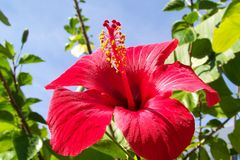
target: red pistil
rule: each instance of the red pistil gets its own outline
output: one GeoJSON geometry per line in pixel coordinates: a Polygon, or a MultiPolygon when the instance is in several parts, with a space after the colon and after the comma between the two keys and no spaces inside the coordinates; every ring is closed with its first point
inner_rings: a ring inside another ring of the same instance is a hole
{"type": "Polygon", "coordinates": [[[128,104],[128,108],[134,111],[136,107],[134,101],[133,97],[128,80],[126,73],[125,66],[126,68],[126,49],[124,44],[125,40],[125,35],[124,35],[120,32],[121,26],[121,25],[118,21],[114,20],[112,20],[112,24],[110,24],[108,20],[105,20],[103,24],[104,28],[105,26],[109,34],[106,34],[103,30],[101,33],[99,38],[102,47],[102,51],[107,55],[107,59],[115,69],[116,73],[120,72],[125,92],[127,96],[128,104]]]}

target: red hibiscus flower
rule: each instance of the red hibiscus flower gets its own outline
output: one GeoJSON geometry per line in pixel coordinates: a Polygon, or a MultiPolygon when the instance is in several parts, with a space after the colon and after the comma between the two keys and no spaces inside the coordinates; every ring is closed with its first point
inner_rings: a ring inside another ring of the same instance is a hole
{"type": "Polygon", "coordinates": [[[125,48],[124,43],[125,37],[120,31],[120,23],[114,20],[111,25],[106,20],[103,25],[107,28],[108,34],[101,32],[100,39],[102,48],[90,55],[83,57],[55,80],[46,86],[46,89],[55,89],[51,102],[47,120],[51,134],[51,144],[54,150],[59,153],[65,155],[77,155],[87,148],[94,144],[102,138],[107,127],[113,119],[117,126],[122,132],[131,147],[136,154],[150,160],[171,160],[179,156],[184,149],[190,144],[194,131],[194,119],[191,113],[179,101],[169,98],[174,90],[183,90],[193,92],[200,90],[205,90],[207,102],[209,106],[216,104],[219,100],[218,94],[197,77],[191,68],[178,62],[171,64],[164,64],[165,60],[176,47],[179,42],[175,39],[168,42],[125,48]],[[65,86],[84,86],[87,90],[83,92],[75,92],[62,88],[65,86]]]}

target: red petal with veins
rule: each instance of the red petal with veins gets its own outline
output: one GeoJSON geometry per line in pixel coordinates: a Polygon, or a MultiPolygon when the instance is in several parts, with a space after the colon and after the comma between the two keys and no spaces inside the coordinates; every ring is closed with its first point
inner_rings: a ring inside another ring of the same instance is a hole
{"type": "Polygon", "coordinates": [[[123,133],[133,150],[139,155],[149,160],[171,160],[179,156],[184,149],[190,144],[194,131],[194,120],[191,114],[181,103],[175,100],[158,96],[149,100],[145,105],[144,109],[137,111],[133,111],[127,110],[121,107],[116,107],[114,111],[114,116],[116,124],[120,129],[123,133]]]}
{"type": "Polygon", "coordinates": [[[206,99],[209,106],[212,106],[219,102],[220,100],[218,93],[206,84],[195,74],[191,68],[191,67],[184,65],[178,62],[176,62],[173,64],[160,66],[151,76],[148,80],[148,84],[142,87],[142,91],[147,90],[147,91],[144,96],[147,97],[152,97],[148,95],[165,94],[170,94],[175,90],[183,90],[193,92],[200,90],[204,90],[206,94],[206,99]]]}
{"type": "Polygon", "coordinates": [[[178,44],[178,40],[176,39],[174,39],[171,41],[161,43],[132,47],[127,48],[127,70],[134,71],[142,70],[149,71],[153,71],[157,65],[162,65],[168,57],[177,46],[178,44]]]}
{"type": "Polygon", "coordinates": [[[48,115],[47,122],[50,129],[51,135],[51,140],[50,142],[54,151],[63,155],[69,155],[74,156],[79,154],[83,150],[87,148],[95,143],[103,137],[104,133],[107,125],[110,123],[112,115],[113,110],[112,106],[113,106],[117,103],[113,99],[96,91],[91,90],[84,92],[73,92],[69,90],[61,88],[56,90],[55,91],[51,101],[50,108],[48,115]]]}

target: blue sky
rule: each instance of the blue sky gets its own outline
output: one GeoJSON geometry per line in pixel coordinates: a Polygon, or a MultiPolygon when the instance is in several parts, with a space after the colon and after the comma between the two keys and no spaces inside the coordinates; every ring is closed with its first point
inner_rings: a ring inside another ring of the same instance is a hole
{"type": "MultiPolygon", "coordinates": [[[[13,43],[16,51],[19,51],[22,32],[25,28],[29,28],[30,32],[28,40],[24,48],[23,53],[28,53],[35,54],[43,58],[47,62],[33,65],[27,65],[23,67],[23,71],[30,72],[33,76],[33,85],[24,87],[24,91],[28,97],[37,97],[43,100],[31,108],[46,117],[49,103],[52,91],[47,91],[43,88],[46,84],[55,78],[75,62],[77,59],[68,52],[64,52],[64,47],[68,37],[68,34],[64,31],[63,26],[68,23],[68,17],[74,16],[75,12],[72,0],[40,0],[42,1],[24,0],[11,1],[7,0],[0,0],[1,6],[0,8],[8,17],[12,26],[8,27],[0,24],[0,41],[8,40],[13,43]]],[[[91,20],[86,24],[91,26],[89,33],[94,36],[91,39],[94,43],[96,47],[99,47],[98,36],[102,28],[102,24],[105,19],[116,19],[122,23],[123,27],[123,31],[127,36],[126,44],[129,46],[134,45],[159,42],[171,39],[171,26],[173,22],[181,18],[182,14],[178,12],[170,13],[163,12],[162,10],[167,1],[168,0],[152,0],[151,2],[147,1],[131,0],[87,0],[87,3],[82,4],[83,14],[91,20]]]]}

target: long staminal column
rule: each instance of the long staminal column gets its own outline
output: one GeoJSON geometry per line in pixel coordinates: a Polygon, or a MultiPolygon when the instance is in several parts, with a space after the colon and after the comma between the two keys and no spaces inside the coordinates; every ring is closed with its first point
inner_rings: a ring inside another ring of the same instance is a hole
{"type": "Polygon", "coordinates": [[[127,96],[128,104],[128,108],[132,110],[135,110],[136,108],[133,97],[128,80],[126,73],[125,66],[126,68],[126,48],[124,44],[125,40],[125,35],[124,35],[120,32],[121,26],[121,24],[115,20],[113,20],[111,26],[108,20],[106,20],[103,24],[103,26],[107,28],[108,34],[105,33],[105,31],[102,31],[99,38],[102,47],[102,51],[107,55],[107,59],[106,59],[116,71],[116,74],[120,74],[122,79],[124,89],[127,96]]]}

